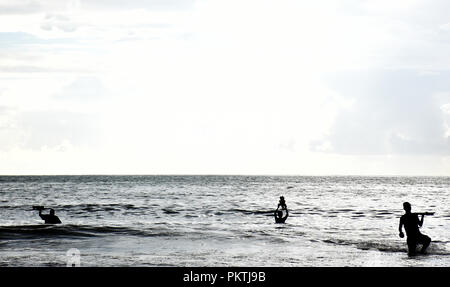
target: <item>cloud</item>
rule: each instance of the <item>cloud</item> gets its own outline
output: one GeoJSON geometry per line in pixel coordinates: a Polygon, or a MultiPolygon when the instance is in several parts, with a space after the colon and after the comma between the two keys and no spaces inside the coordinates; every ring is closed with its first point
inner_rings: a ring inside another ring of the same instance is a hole
{"type": "Polygon", "coordinates": [[[14,120],[14,116],[16,111],[15,109],[8,106],[0,106],[0,150],[8,150],[16,146],[18,142],[19,142],[23,139],[22,132],[18,129],[14,120]]]}
{"type": "Polygon", "coordinates": [[[90,75],[98,66],[90,64],[93,62],[92,56],[98,52],[90,46],[80,42],[80,39],[59,37],[47,39],[35,36],[33,34],[21,32],[0,32],[0,57],[2,57],[2,61],[0,65],[0,75],[8,77],[14,74],[20,74],[26,77],[34,77],[38,74],[71,74],[78,73],[90,75]]]}
{"type": "MultiPolygon", "coordinates": [[[[35,151],[48,148],[52,149],[70,146],[74,148],[96,148],[102,141],[103,133],[100,127],[102,114],[98,112],[98,105],[92,102],[93,96],[97,99],[102,97],[106,94],[106,90],[98,79],[91,77],[82,77],[77,79],[70,84],[62,87],[55,97],[51,90],[46,91],[46,83],[41,86],[32,86],[28,88],[29,96],[14,104],[10,101],[9,105],[0,105],[0,150],[6,152],[16,149],[35,151]],[[70,102],[54,101],[56,100],[72,100],[77,100],[70,102]]],[[[8,103],[8,97],[14,96],[14,91],[11,87],[0,94],[8,103]]]]}
{"type": "Polygon", "coordinates": [[[16,0],[12,1],[8,0],[0,0],[0,15],[26,15],[47,12],[58,12],[78,10],[121,10],[135,10],[139,9],[156,11],[179,10],[184,10],[193,8],[195,4],[196,0],[136,0],[132,1],[110,0],[71,0],[67,1],[55,0],[16,0]]]}
{"type": "Polygon", "coordinates": [[[8,48],[14,48],[18,46],[19,45],[25,45],[29,44],[42,43],[38,38],[28,33],[20,32],[0,32],[0,43],[3,49],[8,48]]]}
{"type": "Polygon", "coordinates": [[[43,9],[42,8],[41,4],[36,1],[31,1],[27,0],[23,1],[17,1],[17,0],[13,2],[11,1],[1,1],[0,4],[0,15],[4,15],[25,14],[30,14],[39,12],[43,9]]]}
{"type": "Polygon", "coordinates": [[[448,79],[450,72],[442,72],[438,74],[421,74],[417,72],[408,70],[382,70],[377,71],[357,71],[344,74],[333,75],[333,79],[328,78],[328,83],[345,98],[353,100],[353,104],[341,110],[327,136],[318,141],[311,142],[312,150],[319,151],[326,142],[330,147],[328,151],[341,154],[424,154],[450,154],[450,141],[448,135],[446,137],[446,116],[443,107],[450,102],[450,83],[448,79]]]}
{"type": "Polygon", "coordinates": [[[62,91],[56,95],[56,98],[61,99],[89,100],[103,98],[108,94],[108,91],[103,84],[102,81],[95,77],[86,76],[82,76],[74,80],[74,81],[62,88],[62,91]]]}
{"type": "Polygon", "coordinates": [[[109,9],[113,10],[120,9],[118,10],[135,9],[163,10],[181,10],[188,9],[193,7],[196,1],[194,0],[136,0],[132,1],[110,0],[82,0],[84,1],[79,1],[82,8],[93,9],[104,9],[108,10],[109,9]]]}
{"type": "Polygon", "coordinates": [[[59,109],[47,110],[38,110],[26,111],[8,106],[0,106],[0,150],[7,151],[17,148],[32,150],[39,150],[43,148],[53,148],[67,145],[83,147],[95,147],[99,143],[101,136],[99,125],[99,117],[95,115],[83,112],[76,112],[59,109]]]}
{"type": "Polygon", "coordinates": [[[46,67],[37,66],[29,65],[12,65],[10,66],[0,65],[0,73],[53,73],[60,73],[75,72],[74,70],[62,69],[46,67]]]}
{"type": "Polygon", "coordinates": [[[41,24],[41,28],[45,30],[50,31],[54,29],[58,29],[65,32],[74,32],[78,27],[80,25],[71,20],[68,16],[60,14],[49,14],[47,15],[46,15],[44,20],[41,24]]]}
{"type": "Polygon", "coordinates": [[[23,132],[22,136],[23,140],[19,146],[31,149],[40,149],[44,147],[54,147],[69,141],[72,145],[89,146],[95,145],[98,139],[99,131],[97,125],[98,119],[93,115],[83,113],[69,112],[61,110],[48,110],[46,111],[36,111],[24,112],[18,115],[16,121],[17,128],[23,132]]]}
{"type": "Polygon", "coordinates": [[[0,32],[0,45],[2,49],[10,49],[15,50],[19,48],[23,51],[23,49],[27,47],[32,48],[39,46],[41,47],[44,46],[60,44],[65,44],[76,45],[77,41],[73,39],[62,38],[52,39],[43,39],[34,35],[30,33],[22,32],[0,32]]]}

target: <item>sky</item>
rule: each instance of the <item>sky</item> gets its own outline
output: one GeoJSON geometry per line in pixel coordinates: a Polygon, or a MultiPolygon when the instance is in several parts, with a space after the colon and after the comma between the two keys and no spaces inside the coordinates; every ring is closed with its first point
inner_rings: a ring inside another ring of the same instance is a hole
{"type": "Polygon", "coordinates": [[[0,175],[83,174],[217,174],[304,175],[399,175],[450,176],[450,18],[450,2],[443,0],[357,0],[292,1],[288,0],[137,0],[133,1],[105,0],[0,0],[0,175]]]}

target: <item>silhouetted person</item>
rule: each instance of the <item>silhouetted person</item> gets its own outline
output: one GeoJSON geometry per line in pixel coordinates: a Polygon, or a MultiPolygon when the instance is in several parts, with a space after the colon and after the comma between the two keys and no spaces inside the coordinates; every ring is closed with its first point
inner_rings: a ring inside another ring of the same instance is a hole
{"type": "Polygon", "coordinates": [[[274,214],[275,218],[275,222],[278,223],[285,223],[286,218],[287,220],[288,215],[288,211],[286,208],[286,214],[283,218],[283,212],[280,210],[276,210],[274,214]]]}
{"type": "Polygon", "coordinates": [[[45,224],[60,224],[61,222],[59,218],[55,215],[55,211],[52,209],[51,208],[49,214],[42,214],[42,209],[39,209],[39,215],[44,221],[45,219],[45,224]]]}
{"type": "Polygon", "coordinates": [[[281,208],[282,209],[286,209],[287,211],[287,206],[285,201],[284,196],[280,196],[280,199],[278,205],[277,210],[281,208]]]}
{"type": "Polygon", "coordinates": [[[420,233],[419,229],[423,224],[424,218],[424,214],[421,215],[421,218],[419,222],[418,214],[411,213],[411,204],[407,202],[403,202],[403,207],[405,211],[405,214],[401,216],[400,220],[399,229],[399,236],[403,239],[404,235],[402,231],[402,227],[404,226],[406,232],[408,249],[408,255],[414,255],[416,252],[416,248],[417,244],[422,244],[421,254],[425,252],[431,241],[430,237],[427,236],[420,233]]]}
{"type": "Polygon", "coordinates": [[[280,199],[277,208],[274,213],[275,221],[277,223],[284,223],[288,216],[288,212],[286,203],[284,197],[285,196],[280,196],[280,199]],[[283,214],[282,210],[286,210],[286,214],[283,218],[283,214]]]}

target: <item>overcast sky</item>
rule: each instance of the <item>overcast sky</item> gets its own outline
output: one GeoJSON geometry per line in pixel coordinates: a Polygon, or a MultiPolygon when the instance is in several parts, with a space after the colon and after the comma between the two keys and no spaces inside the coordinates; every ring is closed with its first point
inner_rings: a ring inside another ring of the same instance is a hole
{"type": "Polygon", "coordinates": [[[304,1],[274,0],[152,0],[126,1],[0,0],[0,174],[270,174],[317,175],[450,175],[450,1],[408,0],[335,0],[304,1]]]}

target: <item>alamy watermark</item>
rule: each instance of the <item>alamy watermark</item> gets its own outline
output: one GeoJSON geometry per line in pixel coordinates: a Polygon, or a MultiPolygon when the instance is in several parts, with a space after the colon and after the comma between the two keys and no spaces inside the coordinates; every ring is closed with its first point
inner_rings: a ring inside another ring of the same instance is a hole
{"type": "Polygon", "coordinates": [[[80,265],[80,251],[76,248],[71,248],[66,252],[67,260],[67,267],[79,267],[80,265]]]}

